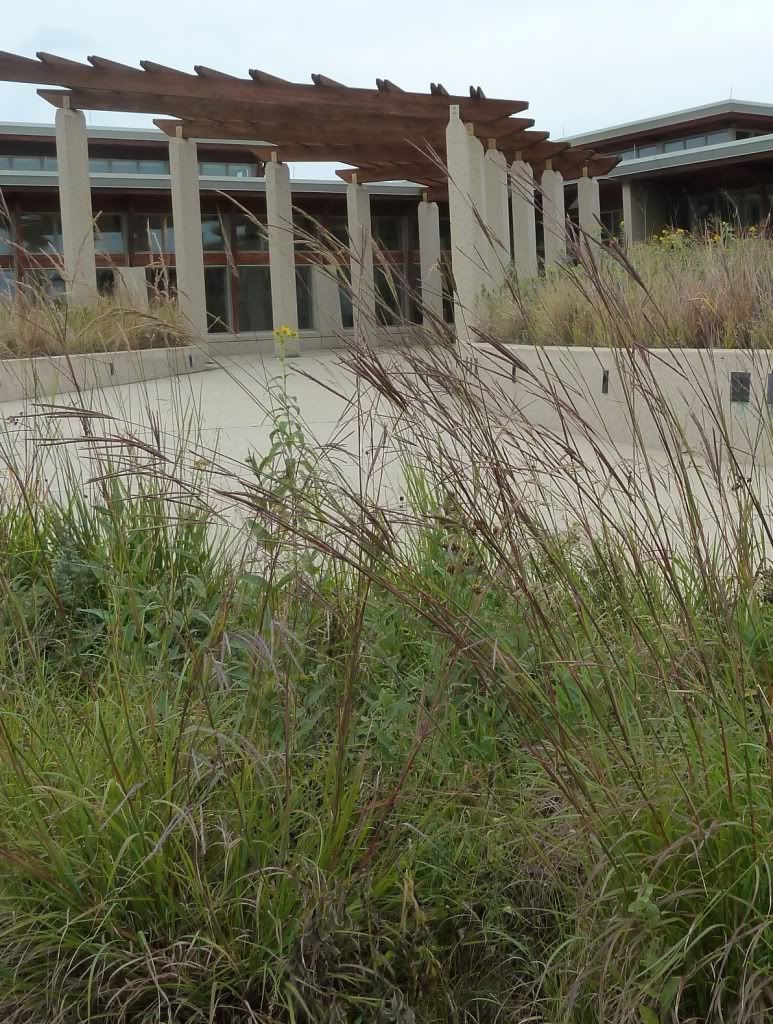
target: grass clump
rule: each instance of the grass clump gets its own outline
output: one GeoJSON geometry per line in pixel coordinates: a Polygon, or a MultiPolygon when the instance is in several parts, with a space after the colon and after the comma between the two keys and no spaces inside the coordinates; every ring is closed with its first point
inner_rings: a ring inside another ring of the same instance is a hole
{"type": "Polygon", "coordinates": [[[587,259],[537,281],[512,284],[488,298],[487,327],[496,337],[523,344],[615,347],[621,344],[620,332],[621,318],[634,330],[639,344],[649,347],[726,348],[770,348],[773,344],[773,247],[770,238],[753,233],[741,236],[728,230],[693,236],[681,230],[664,232],[651,241],[631,247],[625,255],[613,245],[589,266],[587,259]],[[611,307],[599,301],[602,291],[613,301],[611,307]]]}
{"type": "MultiPolygon", "coordinates": [[[[762,581],[771,541],[761,466],[737,467],[719,410],[714,424],[724,455],[706,466],[684,444],[626,465],[584,432],[564,402],[565,430],[540,428],[512,405],[512,350],[497,341],[486,351],[413,344],[395,358],[356,342],[344,355],[336,390],[352,385],[358,456],[342,441],[315,442],[301,418],[287,366],[268,388],[273,424],[266,449],[237,464],[204,449],[194,436],[167,443],[151,411],[148,426],[81,414],[90,479],[54,427],[29,443],[59,461],[21,461],[9,433],[0,525],[0,1017],[15,1024],[315,1022],[649,1024],[762,1024],[773,1005],[773,913],[771,909],[773,605],[762,581]]],[[[669,417],[651,381],[651,414],[669,417]]]]}

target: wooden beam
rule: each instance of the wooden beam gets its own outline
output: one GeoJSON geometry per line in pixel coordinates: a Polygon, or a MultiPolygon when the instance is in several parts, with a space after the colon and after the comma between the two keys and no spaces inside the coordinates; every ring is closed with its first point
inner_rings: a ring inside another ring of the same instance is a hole
{"type": "Polygon", "coordinates": [[[123,64],[95,55],[88,55],[87,60],[93,67],[98,68],[120,71],[126,73],[139,74],[143,73],[142,69],[133,67],[123,64]]]}
{"type": "Polygon", "coordinates": [[[173,75],[187,78],[192,80],[194,76],[190,75],[189,73],[180,71],[162,64],[147,60],[140,60],[139,64],[146,73],[151,74],[173,75]]]}
{"type": "Polygon", "coordinates": [[[64,68],[85,69],[89,66],[76,61],[43,51],[38,51],[36,55],[39,61],[46,65],[52,66],[58,68],[64,68]]]}
{"type": "Polygon", "coordinates": [[[318,87],[341,89],[347,88],[343,84],[333,79],[321,74],[316,73],[312,73],[311,77],[314,85],[318,87]]]}
{"type": "Polygon", "coordinates": [[[263,84],[281,84],[285,85],[290,84],[287,80],[257,69],[249,69],[249,75],[254,81],[263,84]]]}
{"type": "MultiPolygon", "coordinates": [[[[219,102],[256,103],[256,92],[253,79],[215,79],[186,74],[141,61],[145,75],[69,62],[44,53],[45,60],[33,61],[10,54],[0,54],[0,80],[77,89],[93,89],[129,96],[162,95],[219,102]]],[[[447,117],[448,102],[459,104],[462,120],[490,121],[524,110],[529,105],[522,101],[493,99],[473,100],[467,97],[445,97],[407,92],[401,93],[337,86],[324,91],[329,101],[334,94],[336,106],[327,105],[327,114],[348,110],[352,113],[383,115],[388,114],[437,117],[439,109],[447,117]]],[[[299,113],[303,107],[319,110],[321,89],[314,85],[267,83],[260,90],[261,101],[289,104],[299,113]]],[[[114,109],[121,112],[126,107],[120,103],[114,109]]]]}
{"type": "Polygon", "coordinates": [[[378,90],[384,92],[395,92],[402,93],[405,91],[388,79],[384,79],[376,78],[376,85],[378,90]]]}
{"type": "Polygon", "coordinates": [[[199,77],[210,78],[225,79],[239,81],[237,77],[203,65],[194,65],[194,71],[199,77]]]}

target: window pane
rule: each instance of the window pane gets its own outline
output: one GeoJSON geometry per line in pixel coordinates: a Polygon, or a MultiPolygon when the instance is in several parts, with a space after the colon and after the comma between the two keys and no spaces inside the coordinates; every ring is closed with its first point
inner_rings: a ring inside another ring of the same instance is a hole
{"type": "Polygon", "coordinates": [[[310,330],[313,326],[312,299],[312,267],[307,264],[296,266],[296,284],[298,324],[299,330],[310,330]]]}
{"type": "Polygon", "coordinates": [[[256,165],[247,163],[229,163],[227,166],[227,172],[228,176],[241,177],[248,177],[255,176],[256,170],[256,165]]]}
{"type": "Polygon", "coordinates": [[[201,176],[219,177],[223,177],[227,175],[227,166],[225,162],[202,162],[199,166],[201,176]]]}
{"type": "Polygon", "coordinates": [[[110,162],[108,159],[100,158],[89,158],[89,169],[91,174],[102,174],[109,173],[110,169],[110,162]]]}
{"type": "Polygon", "coordinates": [[[273,320],[271,300],[270,271],[268,267],[256,266],[241,266],[239,270],[239,289],[238,308],[239,328],[240,332],[261,331],[270,331],[273,327],[273,320]]]}
{"type": "Polygon", "coordinates": [[[95,248],[98,253],[123,253],[125,248],[124,242],[123,219],[120,214],[100,214],[98,220],[95,235],[95,248]]]}
{"type": "Polygon", "coordinates": [[[150,300],[165,300],[176,296],[176,269],[165,266],[154,266],[146,268],[146,277],[150,290],[150,300]]]}
{"type": "Polygon", "coordinates": [[[26,156],[14,155],[12,158],[12,169],[16,171],[39,171],[43,169],[44,158],[41,156],[26,156]]]}
{"type": "Polygon", "coordinates": [[[56,172],[58,168],[58,162],[56,156],[45,156],[44,159],[44,170],[50,172],[56,172]]]}
{"type": "Polygon", "coordinates": [[[630,148],[619,153],[619,155],[622,161],[632,160],[636,158],[636,152],[634,148],[630,148]]]}
{"type": "Polygon", "coordinates": [[[51,213],[23,213],[21,217],[21,228],[22,244],[29,252],[62,252],[62,243],[59,216],[51,213]]]}
{"type": "Polygon", "coordinates": [[[167,162],[162,160],[149,160],[140,160],[138,165],[139,169],[139,173],[153,175],[164,175],[169,173],[169,166],[167,162]]]}
{"type": "Polygon", "coordinates": [[[13,251],[11,226],[8,220],[2,212],[0,212],[0,255],[10,255],[13,251]]]}
{"type": "Polygon", "coordinates": [[[687,149],[702,147],[706,145],[706,139],[705,135],[698,135],[689,137],[684,141],[687,149]]]}
{"type": "Polygon", "coordinates": [[[10,155],[4,154],[0,154],[0,171],[5,170],[11,170],[11,159],[10,155]]]}
{"type": "Polygon", "coordinates": [[[135,251],[146,252],[174,252],[174,228],[164,215],[156,214],[138,214],[133,218],[133,244],[135,251]]]}
{"type": "Polygon", "coordinates": [[[648,144],[637,147],[637,157],[642,158],[657,155],[657,145],[653,144],[648,144]]]}
{"type": "Polygon", "coordinates": [[[0,268],[0,301],[12,299],[16,296],[16,285],[15,274],[12,268],[0,268]]]}
{"type": "Polygon", "coordinates": [[[730,134],[729,130],[721,130],[723,131],[712,132],[707,135],[707,145],[713,145],[719,144],[730,141],[730,134]]]}
{"type": "Polygon", "coordinates": [[[97,286],[98,294],[102,296],[110,296],[114,294],[115,282],[114,271],[110,268],[97,268],[96,272],[97,286]]]}
{"type": "Polygon", "coordinates": [[[228,332],[230,328],[230,306],[228,294],[228,271],[226,267],[205,267],[205,290],[209,332],[216,333],[228,332]]]}
{"type": "Polygon", "coordinates": [[[205,251],[224,251],[225,247],[225,241],[224,236],[227,230],[226,225],[219,216],[204,216],[202,219],[202,237],[203,247],[205,251]]]}
{"type": "Polygon", "coordinates": [[[403,246],[402,217],[376,217],[373,221],[373,231],[375,240],[382,249],[389,251],[401,251],[403,246]]]}
{"type": "Polygon", "coordinates": [[[65,283],[59,271],[55,269],[34,268],[25,272],[24,284],[27,291],[32,290],[52,299],[57,299],[63,297],[66,291],[65,283]]]}
{"type": "Polygon", "coordinates": [[[377,300],[377,316],[380,323],[388,325],[392,325],[396,323],[401,314],[401,284],[395,275],[382,266],[374,268],[374,278],[377,300]]]}
{"type": "Polygon", "coordinates": [[[664,143],[664,152],[673,152],[680,151],[685,149],[685,139],[676,139],[674,140],[670,140],[664,143]]]}
{"type": "Polygon", "coordinates": [[[116,174],[134,174],[138,173],[138,161],[129,159],[110,159],[110,172],[116,174]]]}
{"type": "Polygon", "coordinates": [[[749,403],[751,391],[751,376],[750,372],[731,372],[730,376],[731,394],[731,402],[736,403],[749,403]]]}
{"type": "Polygon", "coordinates": [[[236,248],[245,251],[268,251],[268,245],[265,224],[257,218],[252,219],[245,215],[241,214],[234,217],[235,225],[236,248]]]}

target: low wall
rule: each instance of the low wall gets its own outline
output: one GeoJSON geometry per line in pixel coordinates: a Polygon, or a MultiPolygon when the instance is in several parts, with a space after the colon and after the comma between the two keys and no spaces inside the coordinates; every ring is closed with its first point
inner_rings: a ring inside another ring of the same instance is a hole
{"type": "Polygon", "coordinates": [[[199,372],[205,368],[209,356],[204,348],[182,347],[98,353],[67,356],[49,356],[0,360],[0,403],[24,399],[49,400],[58,395],[74,391],[107,387],[178,375],[199,372]]]}
{"type": "Polygon", "coordinates": [[[773,458],[773,350],[743,350],[653,349],[634,353],[620,349],[598,348],[540,347],[521,345],[507,347],[522,365],[514,371],[512,394],[521,416],[551,430],[561,431],[573,408],[583,422],[575,425],[580,433],[590,430],[600,439],[619,445],[661,448],[672,443],[670,434],[662,432],[663,416],[652,411],[665,401],[683,432],[687,446],[703,452],[726,431],[739,458],[773,458]]]}

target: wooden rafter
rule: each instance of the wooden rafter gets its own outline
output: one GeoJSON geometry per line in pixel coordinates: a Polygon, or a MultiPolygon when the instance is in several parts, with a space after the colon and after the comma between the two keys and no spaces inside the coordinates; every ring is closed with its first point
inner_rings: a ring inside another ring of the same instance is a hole
{"type": "Polygon", "coordinates": [[[547,132],[531,131],[533,120],[519,115],[529,106],[524,100],[488,99],[479,85],[470,85],[468,95],[451,95],[441,83],[431,83],[429,93],[406,91],[387,78],[377,78],[375,89],[353,88],[316,72],[310,84],[294,83],[254,68],[245,79],[202,65],[195,65],[192,74],[143,59],[136,68],[94,54],[84,63],[41,51],[34,59],[0,51],[0,80],[36,84],[40,95],[55,106],[159,115],[155,123],[170,136],[244,142],[259,159],[269,159],[275,153],[281,160],[332,161],[353,164],[357,170],[340,172],[347,181],[355,174],[360,182],[403,178],[427,183],[434,189],[442,186],[446,128],[451,105],[459,107],[460,116],[474,135],[499,149],[509,162],[517,157],[527,160],[539,174],[548,164],[568,175],[607,173],[617,159],[549,140],[547,132]]]}

